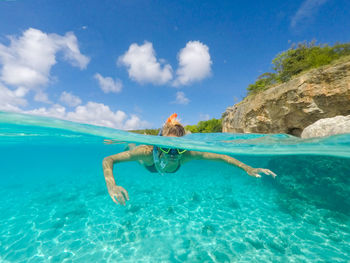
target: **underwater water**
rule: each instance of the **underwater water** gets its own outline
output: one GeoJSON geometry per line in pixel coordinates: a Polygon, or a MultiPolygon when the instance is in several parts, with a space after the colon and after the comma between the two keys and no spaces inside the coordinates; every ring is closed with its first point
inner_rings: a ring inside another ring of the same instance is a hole
{"type": "Polygon", "coordinates": [[[273,135],[249,134],[193,134],[180,138],[171,138],[133,134],[117,130],[73,123],[55,119],[0,112],[0,262],[272,262],[350,262],[350,134],[304,140],[283,134],[273,135]],[[177,173],[163,175],[149,172],[137,163],[122,163],[114,166],[115,181],[129,192],[130,199],[125,206],[118,206],[109,198],[102,171],[102,161],[104,157],[123,151],[128,142],[173,146],[194,150],[227,154],[251,166],[267,168],[278,174],[275,179],[265,175],[259,179],[248,176],[242,170],[224,163],[197,160],[183,165],[177,173]],[[116,139],[116,144],[107,145],[102,142],[106,139],[116,139]]]}

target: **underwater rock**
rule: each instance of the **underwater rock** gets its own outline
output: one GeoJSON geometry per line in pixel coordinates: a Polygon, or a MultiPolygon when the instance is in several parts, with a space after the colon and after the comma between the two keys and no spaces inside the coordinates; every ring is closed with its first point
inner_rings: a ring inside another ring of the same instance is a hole
{"type": "Polygon", "coordinates": [[[319,137],[340,134],[350,133],[350,115],[346,116],[338,116],[331,118],[329,118],[321,119],[310,125],[306,127],[303,131],[301,135],[301,138],[306,138],[319,137]]]}
{"type": "Polygon", "coordinates": [[[191,197],[190,200],[194,203],[200,203],[201,202],[201,198],[199,194],[195,192],[193,192],[191,197]]]}
{"type": "Polygon", "coordinates": [[[334,117],[340,115],[350,115],[350,61],[347,61],[311,70],[286,82],[256,94],[248,96],[242,101],[231,107],[227,108],[223,115],[223,132],[244,133],[285,133],[297,136],[300,136],[304,128],[310,125],[320,119],[334,117]]]}
{"type": "Polygon", "coordinates": [[[127,210],[128,212],[135,213],[139,211],[142,207],[138,205],[132,205],[134,206],[130,206],[127,210]]]}
{"type": "Polygon", "coordinates": [[[229,257],[224,253],[219,251],[214,251],[214,253],[213,254],[217,262],[230,263],[231,261],[229,257]]]}
{"type": "Polygon", "coordinates": [[[205,223],[203,227],[202,228],[202,234],[207,235],[212,235],[216,233],[216,229],[215,226],[210,223],[205,223]]]}
{"type": "Polygon", "coordinates": [[[241,208],[239,203],[235,200],[231,199],[232,200],[228,200],[227,205],[228,208],[231,209],[239,209],[241,208]]]}
{"type": "Polygon", "coordinates": [[[330,210],[332,215],[342,220],[341,214],[346,216],[350,216],[350,159],[344,158],[313,156],[285,156],[272,158],[269,163],[268,167],[279,175],[274,182],[281,195],[278,201],[280,208],[293,216],[301,215],[312,206],[318,208],[330,210]]]}
{"type": "Polygon", "coordinates": [[[173,206],[169,206],[167,210],[168,214],[174,214],[175,211],[174,210],[173,206]]]}
{"type": "Polygon", "coordinates": [[[256,250],[263,249],[264,247],[264,245],[262,241],[258,239],[254,239],[249,237],[247,237],[246,236],[245,241],[251,244],[256,250]]]}

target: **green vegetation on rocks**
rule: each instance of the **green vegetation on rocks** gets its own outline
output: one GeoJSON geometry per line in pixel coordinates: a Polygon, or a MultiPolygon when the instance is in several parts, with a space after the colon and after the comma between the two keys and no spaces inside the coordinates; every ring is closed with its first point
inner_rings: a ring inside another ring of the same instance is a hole
{"type": "Polygon", "coordinates": [[[185,126],[185,128],[186,130],[191,132],[192,133],[209,133],[222,132],[222,123],[221,119],[217,119],[213,118],[213,119],[205,121],[201,121],[196,125],[189,125],[185,126]]]}
{"type": "Polygon", "coordinates": [[[249,95],[265,90],[277,84],[287,82],[294,76],[311,69],[327,65],[342,57],[350,55],[350,43],[339,44],[339,43],[332,46],[325,44],[318,44],[314,41],[307,43],[307,42],[296,44],[298,45],[293,44],[290,49],[279,54],[272,60],[273,68],[274,72],[265,73],[259,76],[254,84],[250,84],[247,89],[249,95]]]}
{"type": "MultiPolygon", "coordinates": [[[[196,125],[189,125],[185,126],[185,130],[190,132],[193,133],[209,133],[222,132],[222,123],[221,119],[217,119],[213,118],[213,119],[205,121],[201,121],[196,125]]],[[[130,130],[130,132],[139,133],[137,134],[154,135],[158,135],[160,129],[145,129],[141,130],[130,130]]]]}

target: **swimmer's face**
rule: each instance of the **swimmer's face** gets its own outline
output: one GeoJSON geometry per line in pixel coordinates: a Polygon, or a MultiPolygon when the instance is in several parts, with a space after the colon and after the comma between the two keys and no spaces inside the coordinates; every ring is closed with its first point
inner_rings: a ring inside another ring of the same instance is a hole
{"type": "Polygon", "coordinates": [[[178,154],[170,154],[169,152],[169,154],[162,152],[160,156],[160,158],[163,158],[167,160],[168,161],[172,162],[176,162],[180,159],[180,155],[178,154]]]}
{"type": "MultiPolygon", "coordinates": [[[[180,157],[180,155],[176,154],[175,155],[171,154],[167,154],[162,152],[160,156],[160,158],[164,158],[168,163],[168,164],[175,163],[173,164],[178,164],[180,157]]],[[[179,136],[172,134],[167,134],[169,135],[165,135],[163,136],[170,137],[179,137],[179,136]]]]}
{"type": "Polygon", "coordinates": [[[179,137],[173,134],[167,134],[169,135],[165,135],[163,136],[172,137],[179,137]]]}

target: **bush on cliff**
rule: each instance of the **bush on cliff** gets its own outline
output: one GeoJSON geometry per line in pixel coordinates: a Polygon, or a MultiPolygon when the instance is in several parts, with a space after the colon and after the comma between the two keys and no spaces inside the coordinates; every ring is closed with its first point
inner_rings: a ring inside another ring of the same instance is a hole
{"type": "Polygon", "coordinates": [[[298,45],[293,44],[290,49],[279,54],[272,61],[274,73],[265,73],[259,76],[254,84],[250,84],[247,89],[248,91],[248,95],[256,93],[267,89],[275,84],[287,82],[289,80],[294,76],[310,69],[315,68],[329,64],[339,58],[350,55],[350,43],[336,44],[332,47],[326,44],[318,44],[314,41],[307,43],[307,42],[296,44],[298,45]]]}
{"type": "Polygon", "coordinates": [[[247,89],[249,93],[252,93],[261,91],[265,90],[272,85],[277,83],[277,77],[276,73],[265,73],[259,76],[254,84],[250,84],[248,88],[247,89]]]}
{"type": "Polygon", "coordinates": [[[221,119],[217,119],[213,118],[213,119],[206,121],[201,121],[196,125],[189,125],[185,126],[185,128],[186,130],[191,132],[192,133],[210,133],[221,132],[222,130],[222,123],[221,119]]]}
{"type": "MultiPolygon", "coordinates": [[[[189,125],[185,126],[185,130],[189,131],[192,133],[210,133],[221,132],[222,130],[222,123],[221,119],[217,119],[213,118],[213,119],[206,121],[201,121],[196,125],[189,125]]],[[[158,135],[160,129],[146,129],[142,130],[130,130],[130,132],[138,133],[139,134],[154,135],[158,135]]]]}

